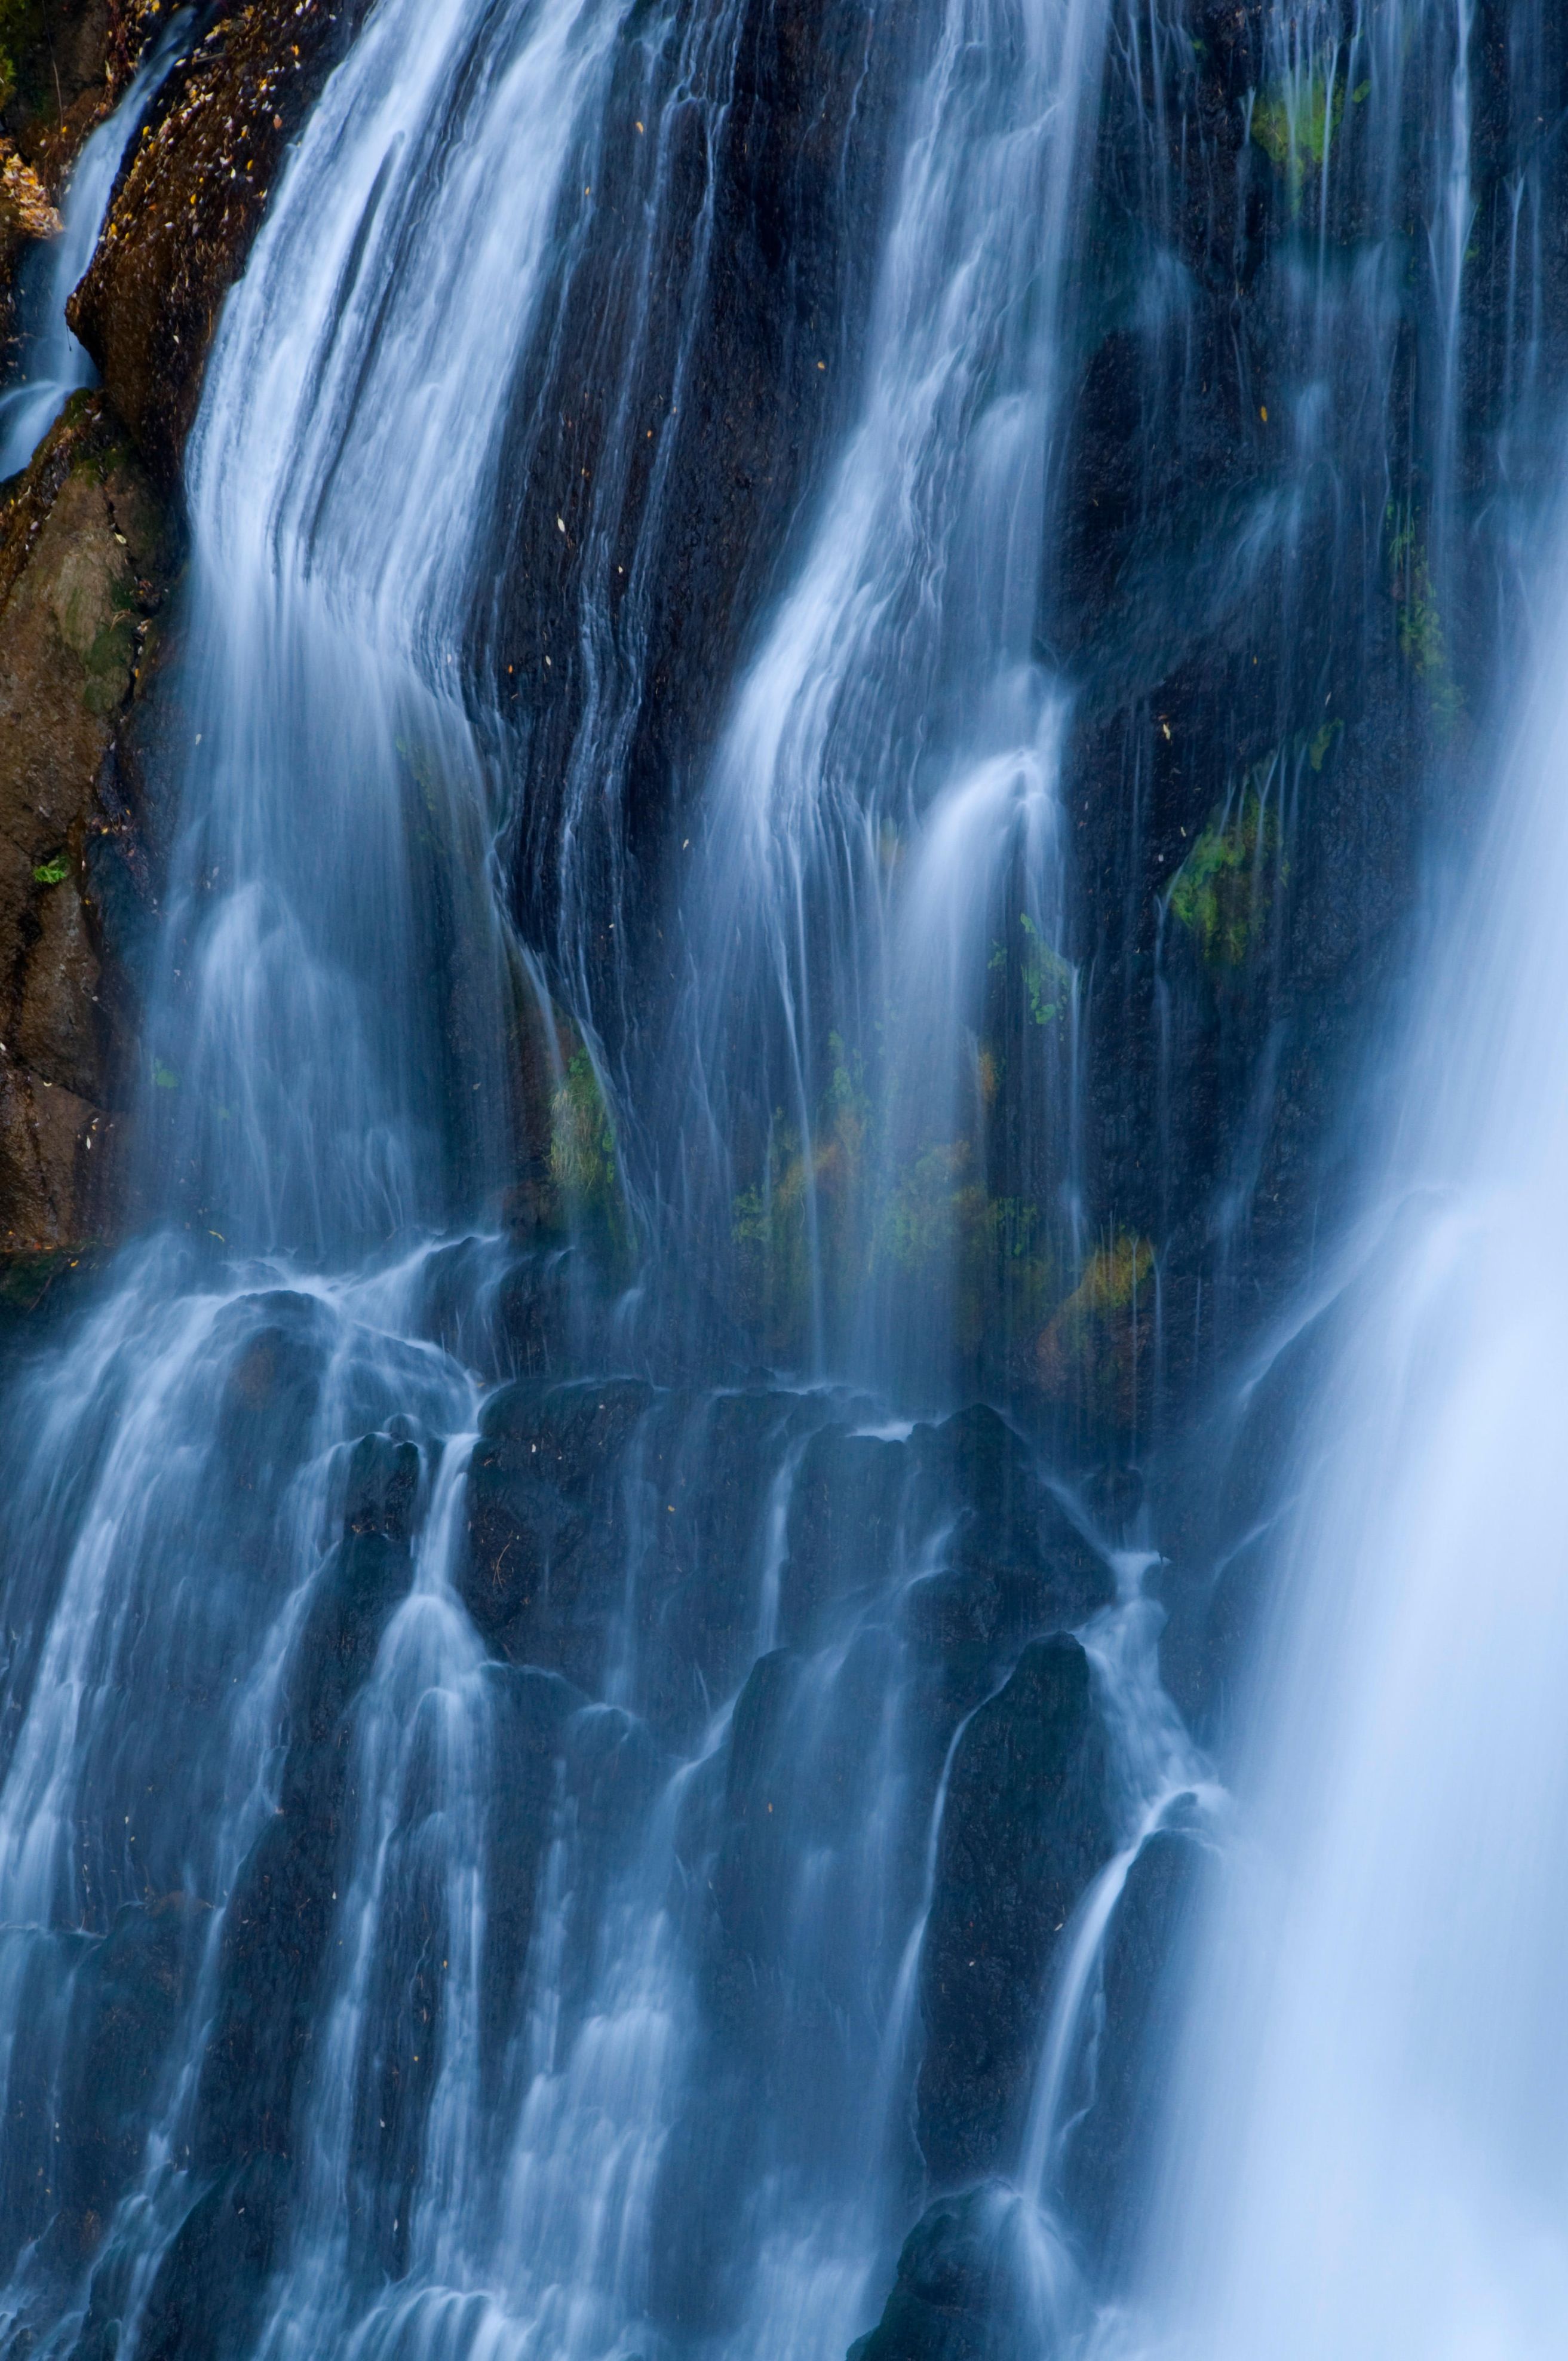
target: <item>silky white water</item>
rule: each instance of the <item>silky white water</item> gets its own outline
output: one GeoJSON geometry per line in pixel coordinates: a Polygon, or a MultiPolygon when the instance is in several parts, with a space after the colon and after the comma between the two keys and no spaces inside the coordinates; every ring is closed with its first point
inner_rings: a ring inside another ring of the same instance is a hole
{"type": "Polygon", "coordinates": [[[1252,1706],[1241,1786],[1247,1835],[1196,1963],[1187,2055],[1166,2124],[1163,2198],[1145,2262],[1139,2320],[1112,2338],[1227,2360],[1420,2354],[1425,2361],[1540,2361],[1561,2351],[1568,2299],[1568,2049],[1562,2036],[1563,1860],[1568,1839],[1568,1562],[1561,1493],[1568,1411],[1562,1353],[1568,1294],[1561,1207],[1568,1155],[1568,952],[1561,916],[1568,883],[1568,715],[1560,652],[1568,621],[1568,579],[1560,558],[1541,596],[1532,680],[1491,822],[1470,853],[1461,906],[1437,935],[1413,1048],[1380,1097],[1375,1211],[1345,1256],[1328,1378],[1296,1478],[1281,1578],[1252,1706]]]}
{"type": "Polygon", "coordinates": [[[940,14],[931,61],[913,98],[887,225],[856,413],[810,520],[792,580],[738,684],[713,769],[703,862],[688,923],[701,950],[692,1027],[701,1062],[687,1131],[717,1124],[721,1159],[738,1115],[767,1124],[764,1170],[718,1177],[754,1183],[771,1255],[792,1221],[802,1224],[802,1354],[808,1365],[900,1372],[929,1389],[951,1345],[940,1311],[911,1322],[906,1278],[889,1245],[899,1202],[961,1187],[985,1170],[988,1087],[977,1063],[987,980],[1010,963],[1028,972],[1036,1014],[1015,1053],[1062,1203],[1071,1200],[1067,1092],[1074,986],[1060,948],[1063,862],[1057,790],[1064,692],[1036,649],[1050,479],[1073,315],[1069,280],[1106,21],[1103,0],[951,0],[940,14]],[[798,1159],[800,1213],[773,1213],[790,1159],[798,1159]]]}

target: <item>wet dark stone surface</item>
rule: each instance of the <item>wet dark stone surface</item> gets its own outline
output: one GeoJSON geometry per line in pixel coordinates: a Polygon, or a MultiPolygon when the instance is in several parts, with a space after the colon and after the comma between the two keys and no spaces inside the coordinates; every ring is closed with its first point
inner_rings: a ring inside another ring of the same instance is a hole
{"type": "Polygon", "coordinates": [[[624,790],[609,842],[596,828],[572,848],[592,879],[589,956],[606,973],[630,945],[640,985],[604,1008],[611,1053],[663,1003],[679,972],[663,887],[679,871],[680,823],[700,778],[748,628],[780,581],[794,516],[842,420],[869,310],[891,130],[897,121],[905,39],[919,33],[914,8],[827,0],[783,10],[763,0],[731,0],[717,12],[681,5],[658,63],[630,49],[615,81],[595,182],[611,234],[594,238],[557,293],[549,375],[519,405],[510,446],[496,572],[505,590],[497,623],[487,591],[482,625],[506,698],[527,675],[532,705],[508,851],[520,923],[548,963],[559,954],[562,827],[612,741],[624,790]],[[641,281],[657,272],[665,300],[646,310],[641,281]]]}
{"type": "Polygon", "coordinates": [[[503,1389],[487,1403],[466,1487],[468,1556],[459,1577],[459,1590],[483,1637],[502,1654],[559,1673],[591,1693],[603,1680],[611,1620],[621,1604],[625,1548],[624,1452],[652,1398],[651,1388],[620,1379],[612,1383],[543,1389],[523,1381],[503,1389]]]}
{"type": "Polygon", "coordinates": [[[974,2177],[1009,2163],[1038,2048],[1048,1972],[1073,1908],[1113,1850],[1105,1743],[1087,1658],[1077,1639],[1062,1634],[1028,1645],[1004,1687],[973,1714],[954,1754],[938,1850],[936,1883],[922,1955],[920,1993],[927,2044],[917,2088],[917,2135],[927,2167],[938,2184],[974,2177]]]}
{"type": "Polygon", "coordinates": [[[689,1741],[719,1699],[734,1691],[754,1650],[761,1578],[759,1530],[776,1444],[795,1409],[791,1398],[743,1392],[693,1396],[665,1393],[637,1380],[551,1388],[521,1381],[490,1399],[469,1471],[466,1502],[467,1548],[458,1587],[488,1643],[510,1659],[558,1672],[590,1695],[605,1695],[618,1650],[632,1649],[639,1668],[637,1701],[657,1730],[689,1741]]]}
{"type": "Polygon", "coordinates": [[[1073,1628],[1111,1600],[1113,1589],[1104,1559],[1089,1544],[1041,1477],[1036,1455],[994,1411],[977,1404],[936,1427],[916,1429],[909,1445],[916,1466],[915,1530],[933,1536],[929,1572],[916,1566],[905,1609],[912,1637],[942,1664],[945,1693],[959,1712],[970,1708],[994,1686],[1026,1639],[1042,1632],[1073,1628]]]}
{"type": "Polygon", "coordinates": [[[494,1738],[493,1773],[486,1805],[486,1913],[481,1975],[480,2026],[488,2072],[499,2072],[513,2026],[535,1922],[542,1862],[565,1795],[562,1773],[568,1722],[587,1701],[557,1675],[498,1664],[488,1669],[494,1738]]]}
{"type": "MultiPolygon", "coordinates": [[[[262,2288],[288,2235],[293,2179],[285,2158],[259,2152],[219,2177],[199,2196],[163,2257],[147,2301],[138,2347],[153,2361],[190,2361],[243,2350],[258,2323],[262,2288]]],[[[81,2361],[108,2361],[117,2347],[117,2324],[96,2292],[81,2346],[81,2361]]]]}
{"type": "Polygon", "coordinates": [[[1183,1970],[1188,1966],[1187,1945],[1213,1873],[1214,1854],[1200,1837],[1171,1827],[1148,1838],[1130,1869],[1105,1941],[1102,1967],[1103,2012],[1094,2049],[1094,2100],[1070,2137],[1065,2173],[1065,2202],[1096,2267],[1098,2285],[1110,2285],[1137,2257],[1162,2111],[1179,2060],[1183,1970]]]}
{"type": "Polygon", "coordinates": [[[148,2123],[155,2110],[169,2048],[192,1986],[212,1918],[211,1906],[176,1893],[118,1910],[109,1932],[80,1964],[72,1985],[66,2077],[60,2100],[60,2122],[71,2129],[61,2154],[57,2192],[62,2212],[83,2249],[92,2250],[141,2159],[148,2123]]]}
{"type": "Polygon", "coordinates": [[[421,1455],[416,1444],[379,1433],[364,1436],[351,1450],[345,1477],[345,1497],[343,1517],[345,1536],[378,1535],[397,1545],[408,1544],[421,1477],[421,1455]]]}
{"type": "Polygon", "coordinates": [[[911,1485],[910,1455],[903,1443],[848,1432],[831,1423],[816,1433],[806,1444],[789,1495],[785,1556],[780,1580],[780,1633],[793,1644],[808,1645],[818,1634],[829,1606],[840,1598],[877,1587],[895,1573],[911,1485]]]}
{"type": "Polygon", "coordinates": [[[991,2361],[1006,2347],[999,2312],[1005,2309],[1006,2288],[1001,2248],[1005,2196],[998,2191],[982,2187],[933,2203],[911,2230],[899,2255],[894,2285],[878,2325],[850,2346],[847,2361],[991,2361]]]}

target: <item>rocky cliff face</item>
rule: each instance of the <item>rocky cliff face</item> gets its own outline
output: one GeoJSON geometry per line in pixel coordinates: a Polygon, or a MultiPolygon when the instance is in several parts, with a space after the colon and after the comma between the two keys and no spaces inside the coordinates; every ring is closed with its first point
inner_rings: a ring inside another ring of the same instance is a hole
{"type": "MultiPolygon", "coordinates": [[[[118,1232],[125,1211],[124,1126],[140,1072],[138,1000],[154,924],[168,791],[167,741],[178,717],[148,703],[180,561],[179,467],[217,313],[260,222],[271,177],[356,18],[349,5],[277,5],[194,13],[190,46],[163,84],[123,172],[92,269],[71,303],[72,323],[102,370],[104,389],[76,402],[8,493],[0,529],[0,692],[6,712],[0,744],[0,1298],[25,1308],[118,1232]]],[[[16,191],[0,179],[0,269],[8,274],[84,137],[117,98],[168,9],[159,0],[96,0],[46,7],[31,0],[0,13],[4,127],[14,142],[16,191]]]]}
{"type": "Polygon", "coordinates": [[[22,1290],[60,1258],[81,1255],[115,1216],[118,1112],[136,1045],[135,957],[137,919],[150,899],[148,831],[126,795],[132,764],[115,759],[119,741],[132,740],[154,620],[170,574],[164,513],[139,463],[101,398],[88,394],[71,405],[10,500],[0,551],[0,939],[6,949],[0,1060],[0,1243],[22,1290]]]}

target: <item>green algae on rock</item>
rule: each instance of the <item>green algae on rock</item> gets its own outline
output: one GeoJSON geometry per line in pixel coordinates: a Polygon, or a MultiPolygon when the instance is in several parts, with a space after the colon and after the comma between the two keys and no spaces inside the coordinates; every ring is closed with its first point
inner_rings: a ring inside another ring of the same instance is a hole
{"type": "Polygon", "coordinates": [[[1278,871],[1279,824],[1277,807],[1250,785],[1234,806],[1228,804],[1210,818],[1172,881],[1168,896],[1169,911],[1192,939],[1206,964],[1216,968],[1243,966],[1254,950],[1278,871]]]}

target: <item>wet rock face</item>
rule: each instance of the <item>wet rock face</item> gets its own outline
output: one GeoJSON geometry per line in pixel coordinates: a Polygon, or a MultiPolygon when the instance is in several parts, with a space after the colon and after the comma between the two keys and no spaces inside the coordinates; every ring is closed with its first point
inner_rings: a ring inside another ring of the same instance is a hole
{"type": "Polygon", "coordinates": [[[589,1690],[600,1686],[610,1643],[609,1626],[622,1600],[625,1551],[622,1451],[652,1397],[647,1387],[621,1381],[611,1386],[542,1389],[524,1382],[505,1389],[488,1403],[469,1473],[466,1498],[468,1554],[459,1587],[479,1631],[499,1654],[558,1672],[589,1690]]]}
{"type": "Polygon", "coordinates": [[[211,1906],[177,1893],[120,1909],[107,1936],[98,1942],[77,1971],[71,1997],[71,2023],[66,2044],[67,2081],[60,2100],[60,2120],[71,2124],[73,2136],[62,2157],[60,2198],[71,2234],[85,2251],[94,2247],[113,2206],[138,2165],[169,2042],[192,1988],[211,1906]]]}
{"type": "Polygon", "coordinates": [[[1071,2216],[1106,2285],[1117,2270],[1136,2259],[1153,2149],[1179,2048],[1181,2015],[1179,1980],[1189,1936],[1213,1874],[1215,1858],[1207,1844],[1179,1828],[1166,1828],[1149,1838],[1132,1864],[1106,1940],[1102,1972],[1102,2012],[1093,2054],[1093,2100],[1072,2132],[1065,2172],[1065,2196],[1071,2216]]]}
{"type": "Polygon", "coordinates": [[[559,950],[562,830],[584,777],[598,777],[607,744],[621,749],[620,846],[590,834],[594,883],[588,948],[596,966],[631,944],[647,966],[638,1000],[663,994],[675,976],[659,879],[679,870],[678,849],[751,618],[780,581],[791,518],[840,429],[871,298],[884,170],[913,12],[903,4],[872,11],[860,0],[812,0],[784,9],[759,0],[696,7],[683,1],[657,61],[630,44],[611,97],[595,176],[597,230],[555,291],[546,383],[525,388],[505,456],[496,565],[494,673],[506,713],[526,678],[530,712],[513,807],[510,876],[519,919],[548,962],[559,950]],[[614,646],[617,710],[606,719],[604,676],[585,656],[607,636],[614,646]],[[615,871],[629,854],[640,888],[611,907],[615,871]],[[643,302],[643,273],[657,272],[665,293],[651,310],[643,302]]]}
{"type": "Polygon", "coordinates": [[[944,1687],[957,1714],[970,1710],[998,1684],[1031,1636],[1074,1627],[1108,1602],[1113,1591],[1106,1565],[1079,1532],[1042,1478],[1035,1453],[992,1408],[977,1404],[935,1427],[916,1429],[909,1446],[917,1468],[913,1488],[916,1510],[915,1530],[929,1537],[906,1598],[910,1633],[943,1669],[944,1687]]]}
{"type": "MultiPolygon", "coordinates": [[[[283,1707],[289,1741],[276,1809],[244,1863],[225,1917],[216,2004],[195,2104],[192,2152],[194,2200],[160,2267],[149,2298],[148,2347],[166,2360],[229,2348],[247,2332],[293,2202],[293,2130],[299,2082],[317,2055],[318,1991],[358,1801],[348,1785],[354,1705],[370,1675],[383,1635],[411,1580],[407,1510],[415,1478],[406,1443],[371,1434],[350,1454],[342,1533],[324,1563],[291,1655],[283,1707]]],[[[261,1332],[256,1349],[275,1362],[280,1332],[261,1332]]],[[[307,1355],[295,1354],[293,1391],[308,1386],[307,1355]]],[[[113,2277],[93,2290],[99,2309],[113,2312],[113,2277]]]]}
{"type": "Polygon", "coordinates": [[[200,1942],[211,1914],[178,1893],[123,1905],[101,1934],[62,1933],[28,1962],[18,1980],[14,1949],[3,1960],[9,2005],[28,2030],[27,2055],[11,2079],[7,2169],[0,2176],[0,2248],[11,2267],[24,2246],[34,2245],[42,2268],[69,2279],[96,2252],[115,2203],[139,2159],[169,2042],[191,1993],[200,1942]]]}
{"type": "Polygon", "coordinates": [[[0,132],[15,139],[21,153],[54,185],[67,158],[119,94],[148,39],[172,11],[169,0],[6,0],[0,7],[0,132]]]}
{"type": "Polygon", "coordinates": [[[791,1647],[817,1646],[893,1577],[902,1577],[900,1627],[931,1676],[937,1729],[976,1703],[1004,1673],[1030,1635],[1078,1623],[1110,1598],[1108,1570],[1041,1480],[1029,1449],[993,1411],[978,1407],[896,1442],[847,1432],[798,1397],[758,1391],[690,1395],[623,1379],[566,1386],[518,1380],[487,1403],[466,1483],[466,1548],[457,1587],[486,1642],[505,1658],[557,1672],[591,1696],[604,1696],[619,1653],[635,1657],[645,1686],[637,1703],[673,1742],[691,1742],[718,1700],[742,1681],[765,1624],[791,1647]]]}
{"type": "Polygon", "coordinates": [[[33,461],[0,525],[0,1255],[34,1257],[82,1247],[106,1220],[129,1030],[117,933],[93,885],[112,840],[135,838],[130,807],[110,808],[101,791],[107,759],[138,692],[150,617],[159,604],[170,561],[162,509],[100,397],[76,400],[33,461]]]}
{"type": "Polygon", "coordinates": [[[998,2314],[999,2283],[1005,2270],[1006,2202],[1000,2191],[983,2187],[932,2204],[909,2234],[899,2255],[894,2282],[878,2325],[850,2347],[847,2361],[995,2361],[1003,2348],[998,2314]]]}
{"type": "Polygon", "coordinates": [[[1074,856],[1073,955],[1097,982],[1085,1012],[1085,1150],[1101,1221],[1158,1242],[1162,1326],[1148,1380],[1179,1418],[1266,1303],[1296,1284],[1311,1237],[1334,1217],[1350,1164],[1334,1135],[1341,1083],[1398,979],[1433,811],[1490,792],[1475,738],[1519,590],[1514,557],[1492,537],[1504,510],[1542,501],[1553,460],[1526,492],[1505,486],[1504,448],[1529,473],[1550,447],[1506,390],[1519,362],[1502,285],[1511,191],[1534,175],[1543,231],[1535,263],[1543,385],[1560,386],[1568,310],[1561,153],[1540,148],[1537,120],[1556,120],[1564,86],[1565,22],[1547,11],[1527,53],[1507,9],[1480,12],[1470,29],[1467,175],[1475,210],[1455,369],[1460,563],[1429,571],[1422,503],[1433,470],[1442,329],[1431,311],[1425,224],[1442,214],[1429,177],[1452,64],[1446,38],[1411,42],[1397,111],[1372,79],[1340,99],[1322,189],[1282,157],[1268,110],[1278,105],[1282,12],[1250,0],[1190,0],[1157,39],[1111,45],[1081,268],[1104,298],[1070,398],[1044,639],[1079,686],[1065,773],[1074,856]],[[1361,259],[1393,255],[1409,302],[1375,323],[1343,291],[1361,259]],[[1334,414],[1317,487],[1300,475],[1291,441],[1310,405],[1314,372],[1334,414]],[[1268,780],[1277,837],[1234,824],[1246,793],[1268,780]],[[1134,254],[1152,310],[1137,319],[1119,295],[1134,254]],[[1321,356],[1304,371],[1299,337],[1307,315],[1321,356]],[[1324,259],[1301,279],[1305,225],[1324,259]],[[1231,833],[1213,828],[1224,796],[1233,797],[1231,833]]]}
{"type": "Polygon", "coordinates": [[[762,1393],[690,1397],[628,1380],[545,1388],[524,1380],[501,1390],[487,1405],[467,1481],[467,1551],[458,1587],[485,1641],[508,1659],[559,1673],[590,1696],[605,1696],[621,1657],[640,1664],[639,1707],[666,1740],[691,1742],[718,1700],[740,1684],[755,1646],[761,1574],[758,1532],[773,1458],[767,1444],[789,1422],[793,1401],[762,1393]]]}
{"type": "Polygon", "coordinates": [[[361,0],[254,0],[223,16],[163,85],[155,116],[127,161],[91,268],[67,309],[71,324],[98,366],[110,396],[158,482],[171,489],[197,406],[208,349],[224,297],[240,270],[261,220],[271,181],[321,83],[342,52],[362,13],[361,0]]]}
{"type": "Polygon", "coordinates": [[[936,1883],[922,1960],[921,2002],[927,2042],[917,2094],[919,2142],[931,2174],[940,2183],[1008,2166],[1042,2032],[1042,2011],[1050,1969],[1072,1910],[1113,1850],[1104,1739],[1083,1647],[1068,1634],[1027,1646],[1004,1687],[977,1710],[957,1744],[941,1828],[936,1883]]]}

